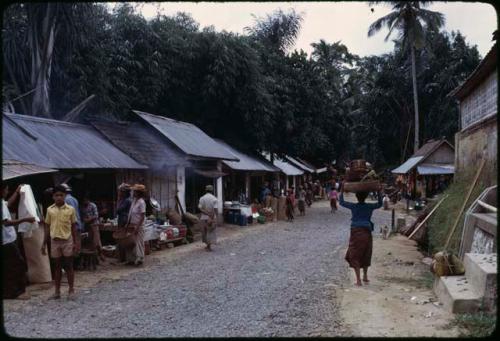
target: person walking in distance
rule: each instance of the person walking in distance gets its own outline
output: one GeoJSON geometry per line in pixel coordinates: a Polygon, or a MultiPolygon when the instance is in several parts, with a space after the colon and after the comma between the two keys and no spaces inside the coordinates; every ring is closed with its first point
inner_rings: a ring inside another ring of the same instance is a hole
{"type": "Polygon", "coordinates": [[[216,243],[216,230],[217,208],[217,198],[213,194],[213,185],[207,185],[205,189],[206,193],[199,199],[199,203],[198,207],[201,211],[201,215],[200,219],[202,222],[202,240],[206,245],[206,251],[212,251],[211,245],[216,243]]]}
{"type": "Polygon", "coordinates": [[[334,213],[337,211],[337,203],[338,197],[337,190],[334,188],[332,188],[329,194],[331,212],[334,213]]]}
{"type": "Polygon", "coordinates": [[[363,282],[369,283],[368,274],[368,268],[371,264],[372,250],[373,243],[372,234],[374,226],[371,221],[371,217],[374,210],[382,207],[382,196],[379,189],[377,203],[364,203],[369,193],[365,192],[360,192],[356,193],[358,203],[345,202],[344,198],[343,185],[339,200],[340,205],[351,210],[351,226],[349,244],[345,259],[354,270],[356,277],[356,286],[362,286],[360,274],[360,269],[363,268],[363,282]]]}
{"type": "Polygon", "coordinates": [[[60,291],[62,275],[62,268],[66,271],[69,288],[68,295],[68,299],[73,299],[75,294],[74,289],[74,268],[73,270],[74,255],[79,253],[80,249],[80,243],[77,237],[77,221],[75,208],[65,203],[65,199],[67,188],[64,186],[59,185],[54,188],[53,195],[54,204],[48,208],[45,220],[45,234],[44,243],[42,246],[42,254],[46,254],[46,247],[49,237],[51,240],[50,255],[54,260],[55,268],[54,272],[55,278],[55,292],[51,299],[59,299],[61,295],[60,291]]]}

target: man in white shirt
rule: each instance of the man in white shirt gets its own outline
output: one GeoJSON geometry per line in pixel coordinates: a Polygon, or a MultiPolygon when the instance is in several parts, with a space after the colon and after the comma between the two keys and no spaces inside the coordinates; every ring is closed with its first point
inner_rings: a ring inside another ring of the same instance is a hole
{"type": "Polygon", "coordinates": [[[27,278],[27,266],[21,254],[16,242],[17,238],[15,227],[24,222],[32,223],[36,222],[34,217],[29,217],[13,220],[8,209],[8,204],[12,204],[19,195],[20,185],[16,190],[6,204],[6,200],[8,195],[8,185],[2,182],[2,260],[3,264],[2,281],[2,290],[4,299],[27,299],[31,296],[26,292],[27,278]]]}
{"type": "Polygon", "coordinates": [[[216,228],[217,206],[217,198],[213,194],[213,185],[207,185],[205,189],[206,190],[206,194],[200,198],[198,207],[201,211],[201,215],[200,219],[202,222],[202,241],[207,244],[206,249],[208,251],[212,251],[211,244],[216,243],[216,234],[215,230],[216,228]]]}

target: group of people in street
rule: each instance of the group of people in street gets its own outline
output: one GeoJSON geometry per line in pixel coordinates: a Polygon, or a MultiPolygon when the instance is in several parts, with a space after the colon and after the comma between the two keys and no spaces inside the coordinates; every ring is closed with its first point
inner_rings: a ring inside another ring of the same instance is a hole
{"type": "MultiPolygon", "coordinates": [[[[314,202],[315,198],[321,196],[325,187],[324,183],[322,186],[321,181],[317,180],[315,181],[307,181],[302,185],[298,186],[297,190],[293,185],[287,189],[285,195],[285,210],[287,221],[293,222],[295,215],[295,209],[298,209],[299,216],[305,216],[306,211],[306,207],[311,207],[312,203],[314,202]]],[[[266,198],[274,196],[274,197],[279,197],[273,194],[280,191],[274,191],[269,187],[271,186],[269,182],[265,182],[262,187],[259,198],[259,202],[262,204],[266,204],[266,198]]]]}
{"type": "MultiPolygon", "coordinates": [[[[74,269],[75,259],[82,248],[82,238],[87,240],[103,260],[99,228],[99,214],[96,204],[91,201],[88,194],[84,195],[81,208],[77,199],[73,196],[71,187],[66,184],[61,184],[45,191],[46,196],[50,194],[53,202],[46,210],[44,219],[40,222],[44,228],[44,238],[41,250],[42,255],[49,254],[52,262],[55,287],[53,299],[59,299],[61,295],[61,284],[63,269],[66,274],[69,288],[68,299],[74,298],[74,269]]],[[[372,232],[374,228],[371,218],[373,211],[383,206],[381,192],[377,193],[377,203],[365,203],[369,193],[362,192],[356,193],[357,203],[352,203],[345,200],[342,182],[333,178],[326,194],[330,201],[331,211],[335,213],[338,204],[350,210],[352,215],[349,245],[345,259],[354,270],[356,277],[356,285],[362,285],[362,281],[368,283],[368,268],[371,264],[372,246],[372,232]],[[361,280],[361,268],[364,274],[361,280]]],[[[12,219],[9,208],[16,201],[21,186],[8,198],[9,188],[4,182],[2,188],[2,210],[3,278],[3,298],[30,298],[26,293],[27,279],[27,269],[26,264],[16,242],[17,237],[16,226],[26,222],[33,223],[36,217],[27,217],[20,219],[12,219]]],[[[145,195],[146,187],[141,184],[130,185],[123,183],[118,188],[118,196],[116,211],[118,228],[128,233],[134,240],[133,247],[119,248],[121,262],[130,265],[142,265],[144,261],[144,228],[146,209],[145,195]]],[[[199,200],[202,242],[206,244],[206,251],[212,251],[212,245],[216,243],[217,209],[217,199],[213,194],[213,186],[209,185],[205,189],[205,194],[199,200]]],[[[305,215],[305,208],[313,203],[315,183],[306,183],[296,190],[292,187],[287,190],[286,201],[286,215],[288,221],[293,221],[296,205],[301,216],[305,215]]],[[[266,184],[263,188],[261,195],[261,201],[274,194],[266,184]]]]}
{"type": "MultiPolygon", "coordinates": [[[[43,228],[43,240],[40,252],[42,256],[49,255],[52,275],[55,285],[55,292],[51,298],[58,300],[61,296],[61,284],[63,272],[66,274],[68,283],[68,299],[72,299],[75,295],[74,284],[75,278],[74,271],[79,259],[82,243],[91,250],[96,252],[101,260],[105,260],[102,249],[99,227],[99,213],[96,204],[91,201],[89,193],[84,195],[81,206],[77,199],[73,196],[71,187],[64,183],[43,191],[46,197],[50,196],[53,203],[47,207],[45,215],[41,212],[40,228],[43,228]]],[[[28,283],[26,262],[18,245],[16,227],[25,222],[34,223],[36,217],[25,217],[21,219],[12,219],[9,207],[15,209],[15,203],[19,196],[20,185],[9,198],[9,186],[2,182],[2,231],[3,265],[3,299],[27,299],[26,287],[28,283]]],[[[118,189],[118,200],[116,210],[118,218],[118,228],[126,230],[132,234],[134,241],[133,247],[119,250],[121,262],[132,265],[141,265],[144,260],[144,226],[146,207],[144,198],[146,191],[145,185],[138,184],[131,186],[127,184],[121,184],[118,189]]]]}

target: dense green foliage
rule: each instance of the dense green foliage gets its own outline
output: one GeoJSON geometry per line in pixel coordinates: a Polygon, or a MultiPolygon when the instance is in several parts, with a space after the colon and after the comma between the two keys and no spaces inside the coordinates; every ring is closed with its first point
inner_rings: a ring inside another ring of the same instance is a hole
{"type": "MultiPolygon", "coordinates": [[[[129,117],[131,108],[195,123],[211,136],[224,139],[236,147],[246,150],[265,150],[302,157],[318,164],[329,161],[363,157],[381,166],[396,164],[411,153],[411,136],[404,156],[406,138],[413,116],[411,71],[406,52],[397,43],[393,53],[361,58],[349,52],[348,47],[340,42],[315,42],[312,55],[292,49],[301,25],[301,13],[278,11],[256,21],[244,35],[215,31],[212,27],[202,28],[188,15],[180,13],[171,17],[160,15],[148,21],[128,5],[123,3],[110,12],[105,4],[84,3],[64,12],[68,28],[62,28],[56,31],[49,83],[50,113],[53,118],[62,118],[69,111],[91,95],[96,95],[82,115],[125,119],[129,117]]],[[[461,33],[430,32],[427,48],[418,51],[418,90],[420,99],[421,135],[424,139],[445,136],[451,139],[457,128],[458,116],[456,103],[445,96],[476,67],[480,59],[477,49],[468,45],[461,33]]],[[[30,55],[27,41],[30,28],[29,5],[13,4],[4,13],[4,71],[8,63],[9,71],[3,73],[3,98],[11,100],[32,90],[30,55]]],[[[30,94],[12,102],[16,112],[34,115],[30,94]]]]}

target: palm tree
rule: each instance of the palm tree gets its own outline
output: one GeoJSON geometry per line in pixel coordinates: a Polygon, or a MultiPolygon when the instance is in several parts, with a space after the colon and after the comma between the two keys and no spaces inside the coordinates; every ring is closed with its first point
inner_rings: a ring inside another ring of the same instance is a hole
{"type": "MultiPolygon", "coordinates": [[[[410,49],[414,104],[415,123],[414,142],[414,152],[419,148],[419,122],[418,99],[417,87],[415,51],[425,46],[426,30],[433,30],[438,31],[444,24],[445,20],[443,14],[438,12],[428,10],[423,8],[429,5],[431,1],[388,1],[392,6],[393,11],[385,16],[380,18],[370,25],[368,32],[368,38],[381,30],[384,25],[390,30],[385,38],[386,42],[396,28],[399,34],[398,38],[405,50],[410,49]]],[[[374,3],[378,3],[381,1],[375,1],[374,3]]]]}
{"type": "Polygon", "coordinates": [[[293,46],[299,34],[303,17],[303,13],[296,13],[294,9],[289,10],[289,13],[279,9],[265,17],[259,18],[253,15],[256,24],[252,27],[245,27],[245,30],[252,36],[268,47],[272,48],[273,50],[285,53],[289,48],[293,46]]]}
{"type": "Polygon", "coordinates": [[[75,24],[75,19],[82,15],[83,11],[89,11],[93,8],[92,4],[39,3],[27,3],[25,4],[14,4],[7,9],[6,21],[4,29],[4,35],[3,46],[4,50],[3,59],[6,71],[15,90],[19,94],[18,99],[22,98],[21,105],[23,113],[38,116],[51,117],[50,108],[50,85],[56,57],[69,54],[77,35],[83,36],[81,27],[75,24]],[[26,94],[30,94],[31,103],[27,103],[26,94]],[[68,38],[62,41],[63,37],[68,38]]]}

